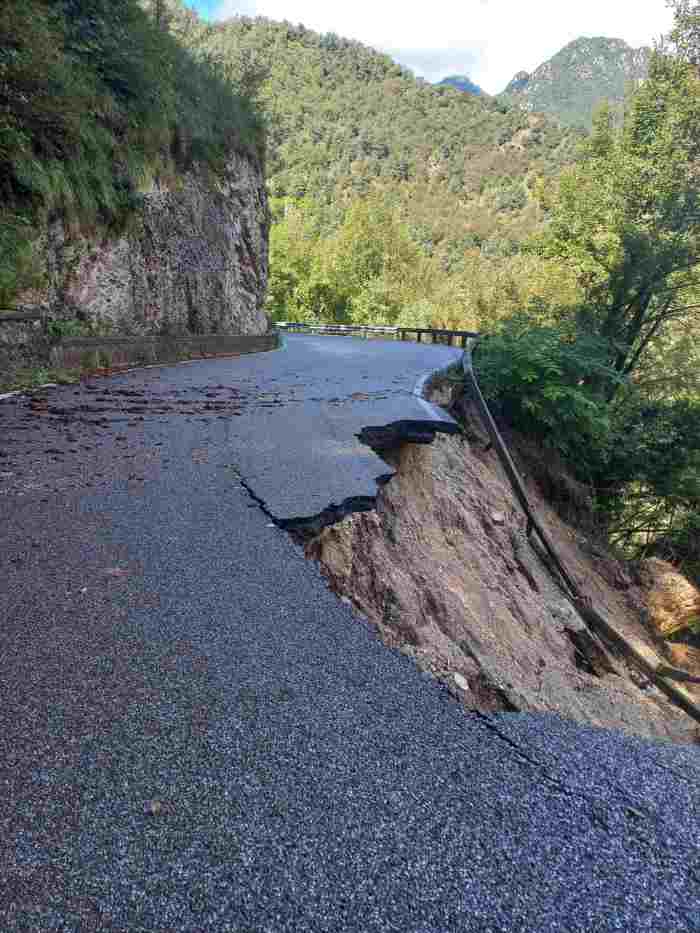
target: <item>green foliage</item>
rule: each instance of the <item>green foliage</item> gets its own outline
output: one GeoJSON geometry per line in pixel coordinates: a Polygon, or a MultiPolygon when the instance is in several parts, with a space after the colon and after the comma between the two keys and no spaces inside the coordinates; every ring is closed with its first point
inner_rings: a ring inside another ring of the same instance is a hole
{"type": "Polygon", "coordinates": [[[526,206],[528,198],[526,192],[521,184],[516,183],[502,187],[495,199],[495,206],[497,211],[517,211],[522,209],[526,206]]]}
{"type": "Polygon", "coordinates": [[[47,336],[55,342],[64,338],[90,336],[93,332],[91,328],[85,322],[75,319],[50,320],[47,325],[47,336]]]}
{"type": "Polygon", "coordinates": [[[613,409],[612,416],[615,441],[597,479],[599,502],[608,520],[613,541],[631,556],[658,556],[674,562],[690,574],[700,577],[700,538],[696,537],[700,522],[700,402],[697,397],[651,402],[634,386],[622,404],[613,409]]]}
{"type": "Polygon", "coordinates": [[[484,396],[518,429],[542,438],[576,465],[578,474],[588,479],[608,446],[610,432],[610,414],[607,406],[591,385],[602,380],[612,380],[616,376],[605,363],[605,345],[598,339],[574,334],[559,327],[541,325],[527,315],[518,315],[505,320],[497,331],[479,343],[475,358],[476,370],[484,396]]]}
{"type": "Polygon", "coordinates": [[[639,392],[631,392],[631,398],[614,413],[613,417],[617,441],[606,462],[605,479],[613,492],[629,481],[641,484],[654,497],[667,500],[674,498],[688,508],[700,503],[700,401],[683,399],[668,402],[650,403],[639,392]]]}
{"type": "Polygon", "coordinates": [[[19,289],[32,284],[30,247],[34,224],[43,223],[48,215],[62,215],[71,224],[106,227],[120,223],[133,208],[139,189],[155,176],[167,176],[198,161],[219,170],[231,148],[261,147],[260,123],[252,108],[196,50],[187,50],[149,16],[136,0],[7,0],[0,8],[0,248],[0,291],[6,302],[19,289]]]}
{"type": "Polygon", "coordinates": [[[352,201],[336,230],[324,231],[310,202],[286,204],[284,219],[273,227],[271,242],[270,310],[275,320],[353,321],[360,323],[394,323],[409,298],[427,297],[434,270],[413,239],[398,213],[381,198],[370,197],[352,201]]]}
{"type": "Polygon", "coordinates": [[[71,384],[80,381],[80,370],[61,368],[52,368],[37,366],[37,367],[14,370],[11,374],[0,374],[0,391],[5,392],[30,389],[39,387],[48,383],[63,385],[71,384]]]}
{"type": "MultiPolygon", "coordinates": [[[[688,313],[682,317],[670,321],[640,359],[634,374],[634,381],[640,392],[649,403],[670,402],[683,399],[691,400],[700,398],[700,315],[688,313]]],[[[700,282],[695,290],[683,289],[675,293],[680,303],[700,306],[700,282]]]]}
{"type": "Polygon", "coordinates": [[[443,85],[435,87],[419,80],[390,58],[358,43],[330,35],[324,36],[300,26],[258,18],[239,17],[213,26],[202,42],[211,56],[221,63],[235,81],[256,86],[256,97],[268,121],[268,178],[272,196],[299,199],[309,197],[328,205],[349,195],[365,195],[375,182],[428,181],[441,185],[454,196],[465,190],[465,159],[501,151],[508,173],[521,177],[530,169],[540,174],[551,174],[571,157],[576,134],[552,126],[524,152],[511,141],[520,134],[529,139],[529,118],[517,108],[503,107],[443,85]]]}
{"type": "Polygon", "coordinates": [[[695,0],[668,0],[668,5],[674,9],[674,27],[668,38],[668,46],[678,58],[694,67],[696,70],[700,70],[700,4],[695,0]]]}
{"type": "Polygon", "coordinates": [[[236,84],[253,89],[268,126],[267,171],[275,221],[272,231],[269,309],[274,319],[385,321],[416,319],[438,326],[476,324],[486,313],[470,296],[471,278],[488,281],[493,302],[498,303],[498,264],[514,256],[542,218],[532,192],[537,178],[544,184],[574,157],[581,134],[559,129],[551,121],[460,92],[451,87],[432,87],[386,57],[356,42],[261,18],[238,17],[198,32],[197,44],[236,84]],[[475,270],[474,251],[484,262],[475,270]]]}
{"type": "Polygon", "coordinates": [[[544,323],[579,306],[583,294],[568,266],[534,255],[524,255],[509,245],[516,240],[517,221],[502,220],[514,241],[466,235],[459,221],[452,236],[448,226],[457,213],[440,194],[417,185],[375,187],[365,198],[352,198],[342,210],[322,211],[314,200],[273,200],[274,225],[272,229],[268,309],[275,320],[308,320],[401,323],[416,326],[489,330],[502,318],[524,309],[544,323]]]}
{"type": "Polygon", "coordinates": [[[474,360],[481,387],[493,408],[524,433],[541,438],[544,444],[561,452],[575,476],[586,482],[595,493],[599,520],[607,527],[613,544],[630,557],[657,556],[672,561],[687,573],[700,580],[700,441],[700,402],[697,396],[652,401],[642,388],[626,380],[620,402],[612,407],[605,399],[604,383],[620,383],[620,376],[608,365],[606,343],[594,335],[580,335],[560,327],[544,326],[521,314],[503,322],[496,333],[480,341],[474,360]]]}
{"type": "Polygon", "coordinates": [[[540,306],[541,326],[533,326],[531,315],[541,299],[528,287],[530,315],[513,315],[482,347],[477,361],[488,395],[515,424],[546,439],[563,452],[575,474],[587,481],[595,493],[599,516],[607,525],[612,541],[629,556],[658,554],[697,574],[700,567],[696,538],[700,517],[700,384],[698,380],[700,309],[700,179],[697,169],[700,152],[700,79],[686,60],[654,54],[650,60],[648,81],[629,98],[623,127],[616,127],[612,108],[599,109],[578,163],[564,171],[557,186],[535,185],[535,193],[547,222],[526,246],[525,253],[570,274],[576,282],[568,301],[540,306]]]}
{"type": "Polygon", "coordinates": [[[616,131],[603,111],[579,164],[563,173],[556,196],[548,199],[549,223],[532,245],[541,256],[566,263],[574,271],[584,295],[578,326],[609,341],[609,362],[621,375],[633,372],[643,354],[652,346],[669,322],[692,311],[678,299],[678,289],[695,284],[700,244],[698,221],[700,209],[700,183],[696,167],[700,148],[700,82],[684,63],[654,55],[648,80],[631,99],[624,128],[616,131]]]}
{"type": "Polygon", "coordinates": [[[41,274],[35,262],[32,246],[32,231],[31,222],[28,217],[8,211],[4,213],[0,209],[0,309],[11,307],[16,291],[17,282],[21,280],[26,286],[38,285],[41,280],[41,274]]]}

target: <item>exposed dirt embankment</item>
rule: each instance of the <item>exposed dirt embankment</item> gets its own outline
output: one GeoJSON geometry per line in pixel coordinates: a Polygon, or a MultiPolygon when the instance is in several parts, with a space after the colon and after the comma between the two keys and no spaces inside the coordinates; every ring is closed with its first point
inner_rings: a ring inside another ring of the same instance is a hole
{"type": "MultiPolygon", "coordinates": [[[[698,739],[698,727],[640,674],[616,656],[610,671],[576,646],[581,620],[527,539],[524,517],[517,507],[507,481],[474,420],[465,437],[438,436],[432,446],[403,445],[392,455],[396,476],[379,490],[376,511],[353,515],[323,531],[306,545],[307,556],[318,560],[332,588],[346,597],[377,626],[387,644],[414,655],[419,666],[445,681],[467,706],[488,710],[552,711],[577,720],[659,738],[690,741],[698,739]]],[[[545,500],[532,477],[526,479],[531,501],[570,572],[597,609],[613,621],[621,633],[663,651],[662,639],[653,633],[646,605],[659,569],[643,575],[594,546],[561,520],[545,500]]],[[[681,660],[668,653],[669,662],[681,660]]]]}

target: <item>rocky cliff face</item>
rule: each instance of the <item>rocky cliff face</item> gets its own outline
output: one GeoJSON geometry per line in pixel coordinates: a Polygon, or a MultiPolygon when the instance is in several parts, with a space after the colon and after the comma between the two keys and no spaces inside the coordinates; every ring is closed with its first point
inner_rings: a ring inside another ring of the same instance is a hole
{"type": "Polygon", "coordinates": [[[52,222],[39,244],[47,272],[48,286],[44,293],[23,296],[23,304],[47,304],[55,318],[77,318],[96,323],[121,335],[211,333],[262,334],[269,326],[263,309],[267,284],[269,215],[262,166],[250,157],[237,153],[231,156],[223,178],[214,180],[195,170],[170,183],[155,183],[143,194],[141,206],[131,218],[127,232],[117,238],[97,239],[71,233],[60,220],[52,222]]]}

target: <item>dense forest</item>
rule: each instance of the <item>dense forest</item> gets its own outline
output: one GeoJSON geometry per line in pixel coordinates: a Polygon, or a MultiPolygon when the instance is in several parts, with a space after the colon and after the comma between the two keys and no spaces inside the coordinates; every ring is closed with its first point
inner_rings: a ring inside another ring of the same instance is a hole
{"type": "MultiPolygon", "coordinates": [[[[520,108],[478,101],[448,86],[431,86],[389,58],[361,44],[328,34],[322,36],[301,26],[242,17],[212,27],[205,46],[247,85],[258,83],[258,97],[268,118],[268,178],[272,196],[335,201],[343,193],[364,194],[377,179],[385,182],[439,179],[454,196],[470,187],[464,171],[466,161],[512,148],[513,152],[496,166],[498,177],[491,171],[480,171],[477,184],[485,180],[495,192],[508,177],[521,179],[531,165],[544,170],[563,164],[573,147],[571,134],[559,132],[553,124],[539,122],[537,132],[529,132],[528,118],[520,108]]],[[[480,167],[476,165],[471,181],[473,186],[480,167]]]]}
{"type": "Polygon", "coordinates": [[[553,291],[571,286],[543,275],[543,262],[521,256],[520,244],[542,221],[537,191],[574,159],[582,133],[562,129],[542,116],[525,114],[520,108],[470,96],[448,86],[432,87],[386,57],[356,42],[315,33],[300,26],[242,17],[206,28],[186,14],[180,18],[179,33],[203,45],[240,86],[254,93],[268,124],[267,171],[275,219],[271,247],[270,313],[277,319],[366,320],[444,325],[482,321],[499,304],[516,305],[522,281],[538,282],[545,303],[553,291]]]}
{"type": "Polygon", "coordinates": [[[506,314],[483,347],[479,366],[491,398],[512,422],[554,444],[593,493],[601,530],[627,554],[652,554],[673,560],[698,578],[700,572],[700,282],[700,5],[683,0],[675,4],[677,25],[666,43],[650,60],[648,79],[627,98],[623,125],[617,127],[609,108],[601,107],[578,160],[542,193],[543,224],[523,246],[524,252],[570,270],[575,280],[575,300],[546,308],[530,298],[513,314],[506,314]]]}

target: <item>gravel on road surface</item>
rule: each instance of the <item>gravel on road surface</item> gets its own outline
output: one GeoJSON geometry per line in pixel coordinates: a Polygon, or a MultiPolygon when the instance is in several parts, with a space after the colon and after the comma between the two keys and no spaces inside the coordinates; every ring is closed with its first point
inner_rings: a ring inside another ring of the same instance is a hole
{"type": "Polygon", "coordinates": [[[355,463],[367,453],[353,436],[362,426],[427,415],[410,392],[421,373],[451,361],[447,348],[298,337],[282,352],[138,372],[41,392],[47,403],[19,397],[0,403],[0,827],[0,931],[173,931],[420,933],[543,931],[699,931],[700,923],[700,753],[696,747],[654,744],[545,716],[469,714],[404,655],[384,648],[366,623],[327,589],[321,576],[242,484],[246,483],[274,517],[308,514],[344,497],[365,494],[384,461],[355,463]]]}

